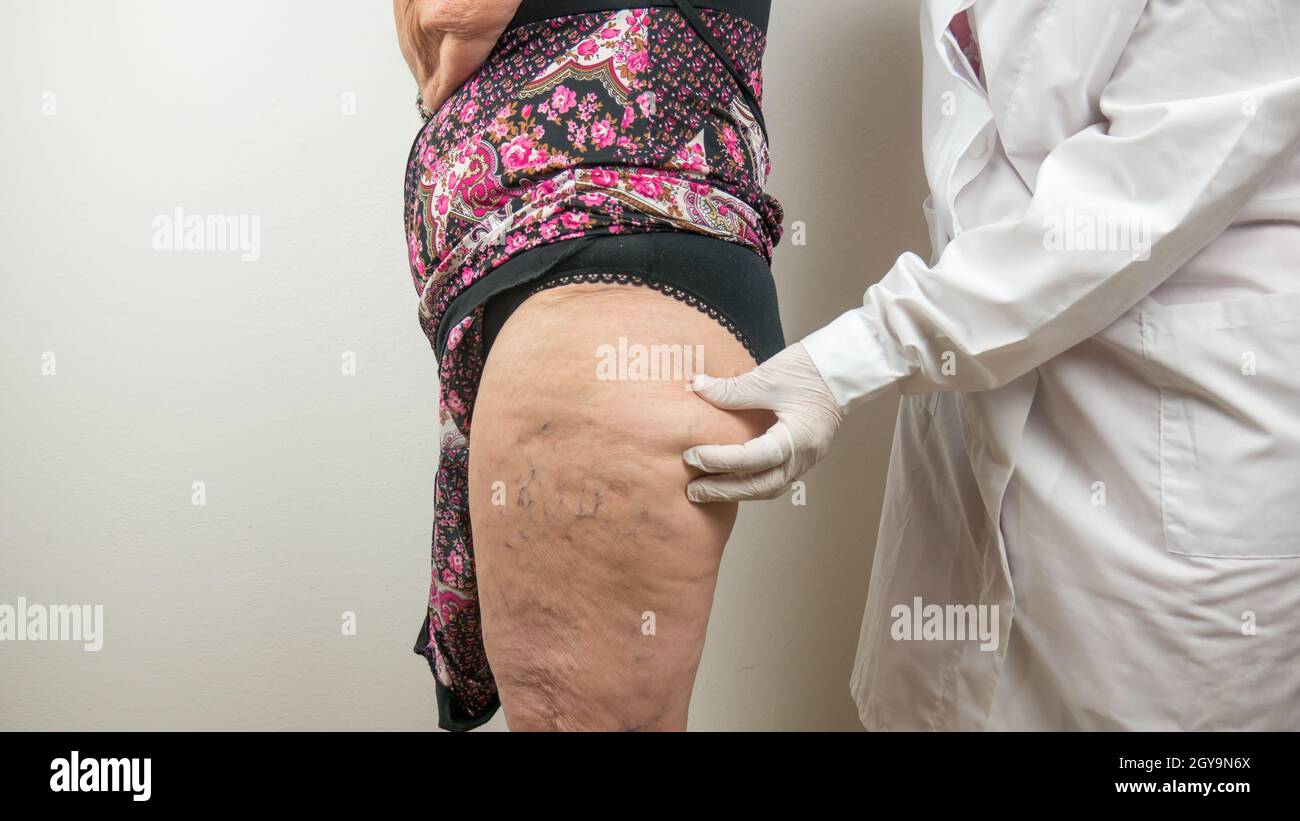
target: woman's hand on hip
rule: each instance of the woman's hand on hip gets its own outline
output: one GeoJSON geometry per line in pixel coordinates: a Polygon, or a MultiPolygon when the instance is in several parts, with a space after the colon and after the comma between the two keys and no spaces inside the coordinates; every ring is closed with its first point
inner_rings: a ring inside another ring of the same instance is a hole
{"type": "Polygon", "coordinates": [[[424,106],[435,112],[485,61],[517,10],[522,0],[393,0],[400,49],[417,82],[424,106]]]}
{"type": "Polygon", "coordinates": [[[686,464],[714,475],[698,478],[687,485],[687,497],[694,502],[738,501],[777,498],[827,453],[843,417],[834,396],[802,344],[795,343],[750,372],[734,378],[718,379],[702,375],[696,376],[693,386],[699,396],[717,407],[730,410],[765,409],[773,411],[779,420],[762,435],[741,445],[701,445],[687,449],[682,455],[686,464]]]}

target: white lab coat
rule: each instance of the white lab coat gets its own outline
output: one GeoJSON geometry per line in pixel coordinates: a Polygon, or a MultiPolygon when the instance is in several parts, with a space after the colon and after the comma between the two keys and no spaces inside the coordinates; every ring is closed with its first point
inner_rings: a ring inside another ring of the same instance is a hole
{"type": "Polygon", "coordinates": [[[922,5],[924,152],[933,261],[905,253],[854,309],[804,341],[843,406],[896,389],[902,394],[871,583],[851,689],[868,729],[1300,729],[1300,103],[1300,0],[930,0],[922,5]],[[923,605],[997,605],[997,649],[945,633],[937,641],[893,630],[919,597],[923,605]],[[948,29],[953,16],[969,7],[982,54],[984,84],[975,79],[948,29]]]}

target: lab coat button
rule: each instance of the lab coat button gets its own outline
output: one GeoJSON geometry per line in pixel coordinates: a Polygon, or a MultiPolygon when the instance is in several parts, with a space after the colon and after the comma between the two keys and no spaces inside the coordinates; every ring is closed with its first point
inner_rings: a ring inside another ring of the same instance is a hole
{"type": "Polygon", "coordinates": [[[981,159],[987,153],[988,147],[988,141],[984,133],[979,133],[973,138],[968,148],[968,156],[973,159],[981,159]]]}

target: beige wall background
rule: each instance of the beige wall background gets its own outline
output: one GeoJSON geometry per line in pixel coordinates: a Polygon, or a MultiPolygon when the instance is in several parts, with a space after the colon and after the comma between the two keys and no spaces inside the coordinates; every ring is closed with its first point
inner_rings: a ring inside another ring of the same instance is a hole
{"type": "MultiPolygon", "coordinates": [[[[226,0],[222,2],[6,0],[0,38],[0,396],[0,603],[102,604],[105,646],[96,654],[69,642],[0,642],[0,729],[431,729],[435,713],[429,669],[411,651],[427,590],[436,425],[436,365],[417,324],[401,226],[403,164],[419,123],[387,2],[226,0]],[[179,207],[189,214],[255,214],[260,220],[260,258],[242,263],[237,252],[168,252],[153,249],[153,219],[179,207]],[[343,613],[355,613],[357,634],[343,635],[343,613]],[[197,481],[206,485],[206,505],[191,503],[197,481]],[[342,374],[345,353],[355,354],[356,374],[342,374]]],[[[774,0],[765,89],[775,168],[770,188],[806,229],[807,245],[781,244],[774,265],[788,340],[796,340],[853,305],[902,251],[929,249],[919,206],[924,194],[919,143],[917,0],[774,0]]],[[[806,506],[780,501],[745,505],[725,559],[691,717],[692,729],[857,729],[848,683],[865,595],[896,405],[884,399],[847,421],[833,454],[808,478],[806,506]]]]}

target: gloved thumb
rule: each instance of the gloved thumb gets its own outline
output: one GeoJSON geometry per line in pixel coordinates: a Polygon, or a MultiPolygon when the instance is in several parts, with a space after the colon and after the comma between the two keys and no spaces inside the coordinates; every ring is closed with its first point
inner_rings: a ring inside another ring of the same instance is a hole
{"type": "Polygon", "coordinates": [[[716,378],[701,374],[696,375],[692,382],[692,388],[697,394],[716,407],[728,410],[750,409],[767,407],[768,399],[760,377],[756,375],[756,371],[751,371],[734,378],[716,378]]]}

